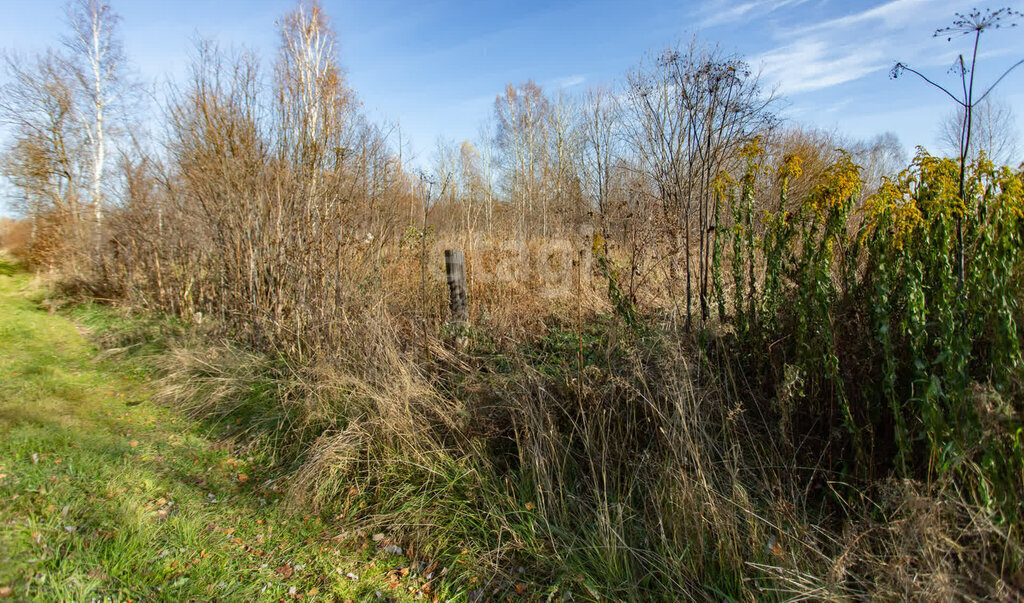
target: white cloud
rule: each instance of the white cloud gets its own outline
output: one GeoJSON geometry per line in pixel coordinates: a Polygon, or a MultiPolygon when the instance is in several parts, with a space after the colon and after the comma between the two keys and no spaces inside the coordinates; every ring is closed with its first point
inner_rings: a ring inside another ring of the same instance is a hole
{"type": "Polygon", "coordinates": [[[886,68],[888,64],[879,44],[860,44],[852,46],[838,46],[819,39],[805,38],[760,55],[763,76],[778,83],[780,92],[790,94],[822,89],[858,79],[874,71],[886,68]]]}
{"type": "Polygon", "coordinates": [[[720,0],[704,4],[698,11],[698,15],[703,15],[698,24],[698,28],[707,28],[729,24],[733,24],[751,19],[758,15],[765,15],[788,6],[796,6],[802,4],[808,0],[755,0],[730,6],[720,0]]]}
{"type": "Polygon", "coordinates": [[[952,4],[947,0],[891,0],[885,3],[863,11],[814,24],[797,31],[797,33],[805,33],[826,30],[845,30],[851,27],[870,23],[874,26],[880,26],[888,30],[899,28],[923,22],[923,18],[940,11],[940,7],[952,4]]]}
{"type": "Polygon", "coordinates": [[[558,89],[568,89],[579,85],[585,82],[586,80],[585,76],[578,74],[571,75],[556,79],[552,81],[544,87],[552,87],[558,89]]]}
{"type": "Polygon", "coordinates": [[[958,0],[891,0],[865,10],[798,27],[781,30],[774,34],[777,38],[787,40],[784,44],[757,57],[754,62],[760,62],[764,77],[778,85],[781,92],[792,94],[823,89],[859,79],[874,72],[889,68],[897,60],[934,60],[938,57],[922,52],[927,47],[933,49],[932,25],[937,17],[952,13],[958,0]]]}
{"type": "Polygon", "coordinates": [[[699,27],[703,28],[736,22],[741,20],[763,2],[754,1],[734,6],[725,10],[717,11],[712,14],[707,16],[699,23],[699,27]]]}

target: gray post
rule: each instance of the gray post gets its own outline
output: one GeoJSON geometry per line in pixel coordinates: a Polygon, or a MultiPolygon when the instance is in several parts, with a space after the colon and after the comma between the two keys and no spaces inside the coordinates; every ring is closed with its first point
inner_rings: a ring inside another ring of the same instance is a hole
{"type": "Polygon", "coordinates": [[[449,291],[449,304],[451,315],[451,321],[456,325],[465,325],[469,320],[467,291],[466,284],[465,261],[463,252],[458,250],[445,250],[445,257],[446,272],[449,291]]]}

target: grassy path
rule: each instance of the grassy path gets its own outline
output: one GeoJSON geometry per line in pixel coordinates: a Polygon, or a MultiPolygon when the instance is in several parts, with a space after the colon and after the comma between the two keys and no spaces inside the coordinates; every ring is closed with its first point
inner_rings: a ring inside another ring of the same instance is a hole
{"type": "Polygon", "coordinates": [[[434,598],[405,558],[376,552],[369,538],[340,535],[316,517],[285,514],[272,481],[249,459],[235,457],[228,446],[205,437],[199,425],[149,401],[151,387],[124,368],[102,360],[71,319],[39,309],[29,276],[0,260],[0,599],[62,601],[355,600],[402,597],[434,598]]]}

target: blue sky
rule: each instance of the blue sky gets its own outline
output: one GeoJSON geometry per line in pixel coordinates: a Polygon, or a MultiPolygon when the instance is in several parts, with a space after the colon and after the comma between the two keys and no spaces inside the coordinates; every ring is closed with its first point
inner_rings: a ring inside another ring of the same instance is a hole
{"type": "MultiPolygon", "coordinates": [[[[936,147],[937,123],[952,107],[939,93],[912,77],[890,81],[887,70],[899,59],[951,83],[949,68],[957,52],[966,52],[967,39],[932,38],[932,31],[949,23],[955,11],[968,11],[974,4],[957,0],[900,0],[880,1],[830,0],[568,1],[370,1],[322,0],[338,34],[340,59],[371,118],[401,123],[406,153],[428,162],[439,135],[452,140],[474,139],[504,84],[532,79],[551,91],[583,92],[590,85],[615,82],[649,53],[694,36],[744,55],[769,86],[777,86],[787,118],[866,138],[885,131],[894,131],[909,151],[916,145],[936,147]]],[[[255,48],[270,64],[277,41],[274,20],[294,7],[294,0],[110,0],[122,18],[121,31],[136,73],[148,81],[181,76],[186,70],[192,40],[198,35],[216,38],[222,45],[255,48]]],[[[64,30],[63,0],[0,0],[0,47],[30,52],[55,43],[64,30]]],[[[1024,55],[1024,27],[994,31],[983,37],[980,77],[986,82],[1024,55]]],[[[1024,66],[1003,82],[998,94],[1018,111],[1018,131],[1024,130],[1024,66]]]]}

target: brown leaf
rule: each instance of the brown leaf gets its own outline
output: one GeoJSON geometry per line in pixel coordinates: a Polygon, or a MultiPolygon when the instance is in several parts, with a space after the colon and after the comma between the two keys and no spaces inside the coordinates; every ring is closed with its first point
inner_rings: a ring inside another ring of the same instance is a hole
{"type": "Polygon", "coordinates": [[[88,577],[102,581],[107,580],[107,575],[102,570],[94,568],[88,572],[88,577]]]}
{"type": "Polygon", "coordinates": [[[136,440],[131,440],[133,441],[129,442],[129,446],[133,447],[137,447],[139,444],[140,443],[136,440]]]}
{"type": "Polygon", "coordinates": [[[286,579],[292,576],[294,572],[293,568],[288,564],[277,567],[276,571],[281,577],[286,579]]]}

